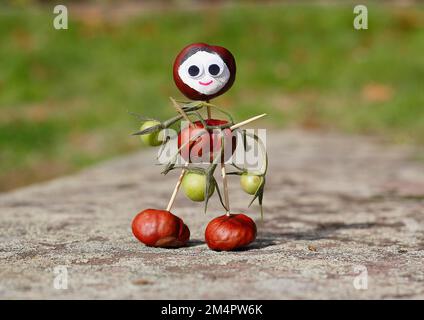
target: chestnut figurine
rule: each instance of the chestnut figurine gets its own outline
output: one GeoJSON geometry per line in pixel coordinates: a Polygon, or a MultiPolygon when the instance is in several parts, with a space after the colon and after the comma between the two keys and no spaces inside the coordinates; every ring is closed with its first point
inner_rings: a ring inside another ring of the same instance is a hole
{"type": "Polygon", "coordinates": [[[230,214],[220,216],[210,221],[205,231],[205,239],[209,248],[218,251],[229,251],[245,247],[255,240],[257,231],[255,222],[249,217],[243,214],[230,214]]]}
{"type": "Polygon", "coordinates": [[[137,214],[132,223],[132,232],[136,238],[147,246],[169,248],[176,248],[184,246],[190,238],[190,232],[188,228],[180,218],[165,210],[147,209],[137,214]]]}
{"type": "Polygon", "coordinates": [[[235,80],[236,70],[236,65],[235,60],[230,51],[223,47],[219,46],[214,46],[203,43],[195,43],[187,46],[178,54],[175,60],[173,68],[173,76],[176,85],[183,94],[189,99],[196,100],[207,101],[224,93],[232,86],[235,80]]]}
{"type": "MultiPolygon", "coordinates": [[[[209,101],[214,98],[221,95],[231,88],[235,80],[236,72],[235,58],[229,50],[223,47],[201,43],[193,43],[182,49],[176,57],[173,66],[173,76],[176,86],[188,99],[197,101],[180,101],[170,98],[179,115],[165,121],[161,121],[137,115],[144,123],[135,135],[141,135],[144,142],[148,145],[155,146],[162,145],[166,146],[172,139],[159,139],[160,131],[178,123],[189,123],[188,127],[182,127],[177,137],[178,151],[167,163],[163,174],[175,169],[182,169],[165,210],[148,209],[139,213],[132,222],[132,230],[135,237],[147,246],[160,247],[180,247],[186,244],[190,236],[190,231],[181,219],[171,213],[172,208],[181,185],[188,198],[194,201],[204,201],[206,210],[210,196],[216,189],[221,202],[227,213],[210,221],[205,230],[205,240],[210,249],[218,251],[227,251],[234,250],[247,246],[255,240],[257,231],[255,221],[243,214],[231,214],[226,165],[235,151],[238,136],[234,134],[237,129],[261,118],[267,114],[261,114],[235,124],[230,114],[209,101]],[[223,189],[223,198],[214,176],[215,169],[220,165],[223,189]],[[212,117],[213,111],[218,111],[226,116],[226,120],[212,117]],[[183,167],[176,165],[178,153],[185,162],[183,167]],[[210,164],[207,168],[199,167],[198,164],[210,164]]],[[[242,189],[253,196],[253,200],[258,199],[262,212],[262,203],[267,165],[267,157],[265,147],[258,137],[245,131],[244,138],[250,136],[261,151],[263,162],[261,170],[257,172],[247,172],[247,168],[234,165],[237,171],[228,173],[241,175],[242,189]]]]}

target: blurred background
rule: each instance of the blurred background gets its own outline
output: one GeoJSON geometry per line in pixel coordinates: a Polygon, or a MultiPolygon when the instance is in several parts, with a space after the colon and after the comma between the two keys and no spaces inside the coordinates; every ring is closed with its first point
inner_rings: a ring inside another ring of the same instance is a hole
{"type": "Polygon", "coordinates": [[[142,148],[139,138],[129,136],[139,128],[139,123],[128,111],[163,119],[174,114],[168,96],[181,97],[172,79],[171,69],[174,58],[181,48],[191,42],[204,42],[225,46],[234,53],[238,66],[237,81],[229,92],[215,100],[216,104],[224,106],[240,120],[262,112],[269,113],[267,127],[276,129],[284,128],[366,134],[379,137],[390,143],[424,145],[424,6],[418,1],[359,1],[369,7],[369,30],[354,30],[353,25],[355,2],[344,1],[61,1],[2,0],[0,4],[0,192],[72,172],[96,162],[142,148]],[[53,29],[53,6],[59,3],[68,5],[69,30],[53,29]]]}

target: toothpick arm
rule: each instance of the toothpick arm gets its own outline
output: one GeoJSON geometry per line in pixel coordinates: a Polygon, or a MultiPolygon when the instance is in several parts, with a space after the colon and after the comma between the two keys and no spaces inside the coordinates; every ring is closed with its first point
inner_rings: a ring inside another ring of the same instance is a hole
{"type": "Polygon", "coordinates": [[[248,119],[234,125],[230,127],[230,130],[233,130],[245,125],[252,122],[257,120],[267,115],[266,113],[259,115],[248,119]]]}

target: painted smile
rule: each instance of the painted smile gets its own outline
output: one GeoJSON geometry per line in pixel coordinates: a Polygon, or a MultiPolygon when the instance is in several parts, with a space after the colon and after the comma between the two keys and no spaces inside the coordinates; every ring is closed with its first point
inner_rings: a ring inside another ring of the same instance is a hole
{"type": "Polygon", "coordinates": [[[211,84],[213,81],[214,80],[209,80],[211,81],[204,83],[206,82],[203,82],[199,81],[199,84],[206,86],[211,84]]]}

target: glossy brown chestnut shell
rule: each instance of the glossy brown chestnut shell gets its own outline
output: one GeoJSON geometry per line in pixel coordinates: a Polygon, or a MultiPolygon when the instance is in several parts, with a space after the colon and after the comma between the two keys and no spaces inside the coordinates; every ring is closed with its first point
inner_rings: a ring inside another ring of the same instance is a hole
{"type": "MultiPolygon", "coordinates": [[[[208,130],[209,133],[201,134],[203,130],[204,126],[200,121],[195,121],[193,125],[185,127],[178,135],[178,148],[181,148],[180,153],[184,160],[192,162],[212,162],[215,156],[220,155],[222,141],[221,140],[221,132],[217,128],[215,133],[214,130],[208,130]],[[193,161],[197,159],[201,160],[203,161],[193,161]],[[204,154],[205,150],[207,154],[204,154]]],[[[237,142],[236,135],[233,136],[231,131],[228,127],[222,130],[224,135],[224,146],[228,149],[224,149],[224,161],[227,161],[233,155],[237,142]]],[[[205,119],[205,123],[209,126],[221,126],[227,124],[228,122],[224,120],[210,119],[205,119]]]]}
{"type": "Polygon", "coordinates": [[[218,96],[226,92],[233,84],[235,80],[236,70],[236,65],[234,57],[231,52],[227,49],[223,47],[210,45],[203,43],[194,43],[185,47],[181,51],[177,56],[174,62],[173,69],[173,75],[174,81],[176,85],[183,94],[188,98],[192,100],[197,100],[206,101],[218,96]],[[220,56],[227,66],[230,72],[230,78],[222,89],[215,93],[210,95],[203,94],[197,91],[184,83],[178,74],[178,70],[181,64],[190,56],[197,52],[202,50],[205,51],[215,52],[220,56]]]}
{"type": "Polygon", "coordinates": [[[220,216],[210,221],[205,231],[205,239],[209,248],[218,251],[231,251],[248,245],[255,240],[257,231],[255,222],[250,218],[243,214],[232,214],[220,216]]]}
{"type": "Polygon", "coordinates": [[[142,211],[136,215],[132,222],[132,232],[136,238],[147,246],[169,248],[175,248],[184,246],[190,238],[190,232],[188,228],[180,218],[165,210],[147,209],[142,211]]]}

